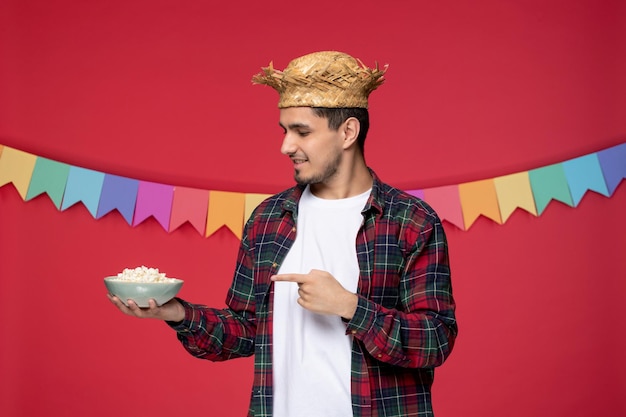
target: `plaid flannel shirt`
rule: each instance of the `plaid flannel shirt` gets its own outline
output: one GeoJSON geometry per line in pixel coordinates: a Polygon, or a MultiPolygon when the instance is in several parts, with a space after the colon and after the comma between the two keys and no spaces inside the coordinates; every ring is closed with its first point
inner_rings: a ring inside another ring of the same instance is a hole
{"type": "MultiPolygon", "coordinates": [[[[346,333],[353,335],[351,375],[352,408],[354,417],[432,416],[431,391],[435,368],[443,363],[452,350],[457,332],[446,239],[441,222],[433,210],[421,200],[381,182],[372,170],[374,180],[371,194],[362,212],[363,222],[356,239],[357,256],[360,269],[358,288],[358,305],[354,317],[346,322],[346,333]]],[[[248,416],[272,417],[273,394],[272,381],[272,335],[273,287],[270,277],[276,273],[295,239],[298,202],[304,188],[300,185],[266,199],[258,206],[244,228],[234,278],[226,299],[227,308],[217,309],[181,301],[185,309],[185,319],[179,323],[170,323],[186,350],[196,357],[216,361],[254,355],[254,379],[248,416]]]]}

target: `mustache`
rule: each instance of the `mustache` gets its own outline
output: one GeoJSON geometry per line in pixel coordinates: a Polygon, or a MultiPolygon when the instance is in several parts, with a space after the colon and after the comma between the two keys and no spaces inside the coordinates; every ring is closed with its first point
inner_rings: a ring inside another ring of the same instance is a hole
{"type": "Polygon", "coordinates": [[[292,154],[294,155],[289,155],[289,157],[292,161],[295,160],[308,160],[308,158],[306,155],[302,154],[292,154]]]}

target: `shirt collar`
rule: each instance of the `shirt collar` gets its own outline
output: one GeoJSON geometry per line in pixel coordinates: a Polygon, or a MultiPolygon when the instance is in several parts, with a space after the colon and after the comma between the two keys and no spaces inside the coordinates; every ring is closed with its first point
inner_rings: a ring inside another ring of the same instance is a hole
{"type": "MultiPolygon", "coordinates": [[[[382,184],[379,178],[373,170],[368,167],[373,179],[372,191],[361,213],[365,213],[372,210],[382,213],[385,205],[381,190],[381,186],[382,184]]],[[[298,184],[290,189],[287,193],[287,195],[282,205],[283,211],[287,211],[293,213],[297,213],[297,209],[298,203],[306,186],[298,184]]]]}

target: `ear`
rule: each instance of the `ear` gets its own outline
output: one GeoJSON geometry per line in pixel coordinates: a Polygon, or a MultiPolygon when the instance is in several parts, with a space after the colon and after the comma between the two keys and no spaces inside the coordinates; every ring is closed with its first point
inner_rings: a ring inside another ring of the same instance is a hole
{"type": "Polygon", "coordinates": [[[347,149],[352,146],[356,146],[357,139],[360,131],[360,123],[358,119],[354,117],[350,117],[343,122],[342,129],[344,136],[343,148],[347,149]]]}

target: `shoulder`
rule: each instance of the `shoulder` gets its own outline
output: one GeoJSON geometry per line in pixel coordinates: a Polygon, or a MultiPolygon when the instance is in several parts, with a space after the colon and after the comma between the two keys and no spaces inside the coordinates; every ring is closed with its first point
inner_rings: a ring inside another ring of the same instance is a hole
{"type": "Polygon", "coordinates": [[[276,214],[281,214],[284,210],[288,210],[293,204],[297,204],[297,199],[299,198],[298,187],[294,186],[279,193],[270,196],[257,205],[250,216],[250,220],[254,220],[260,217],[276,214]]]}
{"type": "Polygon", "coordinates": [[[253,209],[250,216],[245,223],[245,228],[248,232],[253,229],[259,230],[265,228],[272,222],[276,224],[284,217],[286,213],[293,212],[297,210],[297,204],[301,194],[301,190],[299,186],[295,186],[266,198],[253,209]]]}
{"type": "Polygon", "coordinates": [[[430,244],[442,248],[446,247],[446,235],[442,222],[433,208],[422,199],[386,184],[381,184],[378,197],[382,199],[382,214],[380,218],[384,229],[390,231],[399,238],[398,244],[400,248],[408,251],[415,247],[422,248],[430,244]]]}
{"type": "Polygon", "coordinates": [[[412,195],[405,191],[400,190],[386,183],[378,182],[378,193],[377,197],[382,208],[383,215],[392,217],[401,222],[414,222],[426,224],[432,224],[441,222],[438,216],[432,207],[419,197],[412,195]]]}

